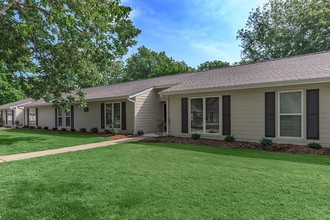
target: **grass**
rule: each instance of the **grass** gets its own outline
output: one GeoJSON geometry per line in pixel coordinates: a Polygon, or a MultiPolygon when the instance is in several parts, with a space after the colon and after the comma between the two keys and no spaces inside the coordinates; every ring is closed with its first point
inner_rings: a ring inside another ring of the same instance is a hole
{"type": "Polygon", "coordinates": [[[157,143],[128,143],[108,147],[8,163],[0,163],[0,219],[330,219],[330,158],[328,157],[235,149],[210,148],[201,146],[157,143]]]}
{"type": "Polygon", "coordinates": [[[52,149],[65,147],[78,145],[92,143],[96,142],[107,141],[108,139],[104,137],[98,137],[89,135],[69,134],[62,134],[53,132],[41,131],[17,130],[4,130],[0,132],[0,155],[5,155],[21,153],[52,149]]]}

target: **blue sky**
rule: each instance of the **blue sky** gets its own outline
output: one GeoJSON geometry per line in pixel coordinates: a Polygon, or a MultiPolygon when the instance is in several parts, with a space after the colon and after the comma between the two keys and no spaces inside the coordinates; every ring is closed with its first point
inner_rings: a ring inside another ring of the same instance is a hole
{"type": "Polygon", "coordinates": [[[167,55],[179,61],[184,61],[190,66],[195,67],[204,61],[219,60],[230,62],[239,61],[241,48],[239,47],[240,41],[236,39],[237,32],[240,28],[244,28],[250,11],[258,6],[261,6],[267,0],[122,0],[122,4],[130,6],[133,10],[131,17],[135,26],[139,28],[143,32],[137,38],[138,44],[129,51],[129,55],[135,52],[137,48],[143,45],[155,51],[165,51],[167,55]]]}

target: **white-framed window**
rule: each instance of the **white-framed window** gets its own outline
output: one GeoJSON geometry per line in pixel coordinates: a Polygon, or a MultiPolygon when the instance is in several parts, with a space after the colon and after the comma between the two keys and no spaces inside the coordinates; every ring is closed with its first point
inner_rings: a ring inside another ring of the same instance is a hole
{"type": "Polygon", "coordinates": [[[58,119],[58,127],[71,127],[71,112],[68,112],[58,111],[57,115],[58,119]]]}
{"type": "Polygon", "coordinates": [[[34,108],[30,108],[29,111],[29,117],[28,115],[29,125],[32,126],[36,126],[36,109],[34,108]]]}
{"type": "Polygon", "coordinates": [[[7,111],[7,120],[6,124],[9,125],[13,125],[13,117],[11,109],[10,111],[7,111]]]}
{"type": "Polygon", "coordinates": [[[117,129],[121,129],[121,103],[106,103],[105,106],[105,124],[106,128],[112,129],[113,128],[117,129]]]}
{"type": "Polygon", "coordinates": [[[303,91],[287,91],[285,92],[279,92],[279,107],[278,105],[279,111],[279,137],[303,138],[303,91]]]}
{"type": "Polygon", "coordinates": [[[189,103],[190,123],[190,133],[196,132],[197,133],[212,133],[219,134],[220,132],[220,101],[219,97],[205,97],[201,98],[191,98],[189,103]]]}

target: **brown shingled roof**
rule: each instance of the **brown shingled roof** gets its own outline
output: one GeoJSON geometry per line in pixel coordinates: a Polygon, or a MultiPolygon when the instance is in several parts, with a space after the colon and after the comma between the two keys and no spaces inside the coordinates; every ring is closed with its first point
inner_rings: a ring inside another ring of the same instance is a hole
{"type": "MultiPolygon", "coordinates": [[[[86,94],[86,101],[108,98],[128,97],[145,90],[157,87],[167,86],[168,88],[162,91],[163,94],[170,94],[183,93],[191,91],[199,91],[216,90],[232,88],[238,89],[247,86],[256,88],[262,85],[273,85],[277,83],[281,83],[294,84],[299,81],[307,83],[319,80],[326,80],[330,83],[330,51],[304,55],[254,63],[250,64],[229,67],[199,72],[171,75],[154,78],[97,87],[82,89],[86,94]]],[[[26,105],[28,106],[49,104],[41,100],[26,105]]],[[[12,102],[6,105],[14,105],[12,102]]]]}

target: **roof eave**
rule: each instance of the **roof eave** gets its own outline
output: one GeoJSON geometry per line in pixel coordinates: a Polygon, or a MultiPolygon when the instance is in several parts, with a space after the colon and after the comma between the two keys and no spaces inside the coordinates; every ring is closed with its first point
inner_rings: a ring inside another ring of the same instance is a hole
{"type": "Polygon", "coordinates": [[[185,90],[169,91],[164,90],[164,91],[159,92],[159,94],[166,95],[177,95],[182,94],[201,93],[210,92],[223,91],[238,90],[249,89],[253,89],[271,87],[290,86],[307,84],[312,83],[312,84],[319,83],[325,83],[330,82],[330,77],[326,77],[322,78],[312,79],[296,80],[273,82],[261,83],[249,84],[233,86],[215,87],[209,88],[189,89],[185,90]]]}

